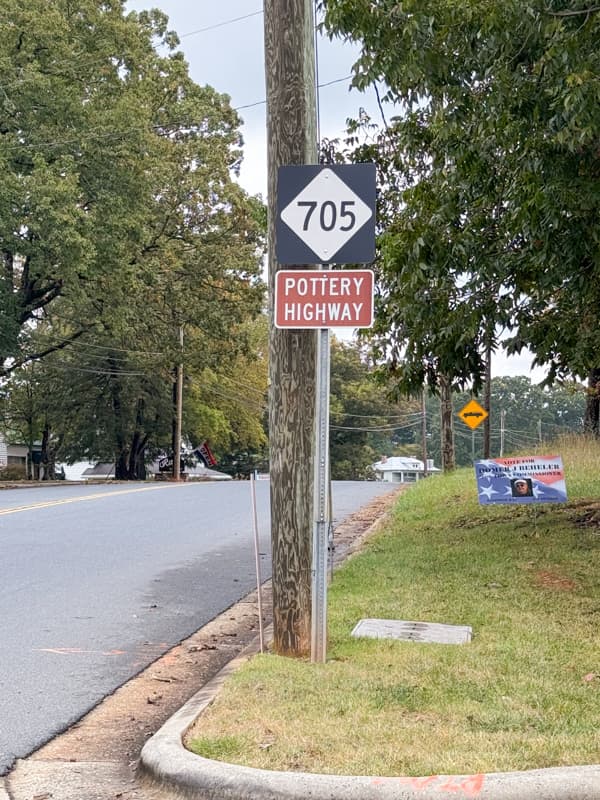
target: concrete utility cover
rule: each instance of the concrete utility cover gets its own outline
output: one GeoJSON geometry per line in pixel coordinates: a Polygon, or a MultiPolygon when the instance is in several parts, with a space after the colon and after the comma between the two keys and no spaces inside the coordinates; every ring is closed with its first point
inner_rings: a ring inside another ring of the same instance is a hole
{"type": "Polygon", "coordinates": [[[351,635],[355,637],[382,638],[389,638],[407,641],[413,641],[429,643],[454,644],[462,644],[469,643],[472,638],[472,626],[462,626],[437,623],[379,619],[364,619],[359,621],[353,630],[351,635]]]}

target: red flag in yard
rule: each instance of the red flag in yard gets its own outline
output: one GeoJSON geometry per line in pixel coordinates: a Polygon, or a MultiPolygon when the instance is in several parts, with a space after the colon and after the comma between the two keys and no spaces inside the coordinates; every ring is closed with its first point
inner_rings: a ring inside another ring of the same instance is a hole
{"type": "Polygon", "coordinates": [[[207,467],[211,467],[216,466],[217,462],[210,448],[207,440],[206,440],[195,450],[200,456],[205,463],[207,467]]]}

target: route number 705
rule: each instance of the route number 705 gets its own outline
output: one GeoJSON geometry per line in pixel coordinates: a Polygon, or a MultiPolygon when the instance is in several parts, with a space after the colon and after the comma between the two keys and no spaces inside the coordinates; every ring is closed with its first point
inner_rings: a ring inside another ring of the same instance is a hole
{"type": "Polygon", "coordinates": [[[316,201],[297,201],[298,207],[307,208],[303,224],[303,230],[308,231],[311,219],[317,210],[317,214],[312,222],[317,222],[320,228],[325,231],[331,231],[338,227],[342,231],[350,231],[356,225],[356,216],[352,208],[355,204],[355,200],[344,200],[340,202],[339,211],[337,204],[329,199],[320,203],[316,201]]]}

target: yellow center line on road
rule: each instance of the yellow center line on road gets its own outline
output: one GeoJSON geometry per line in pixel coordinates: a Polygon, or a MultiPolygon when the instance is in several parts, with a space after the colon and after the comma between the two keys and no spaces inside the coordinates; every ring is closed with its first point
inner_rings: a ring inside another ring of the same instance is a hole
{"type": "Polygon", "coordinates": [[[172,483],[171,484],[130,489],[113,490],[113,491],[57,500],[46,501],[22,506],[0,509],[0,516],[8,515],[25,511],[41,509],[56,506],[63,505],[85,501],[97,500],[118,495],[160,490],[172,488],[187,485],[183,483],[180,484],[172,483]]]}

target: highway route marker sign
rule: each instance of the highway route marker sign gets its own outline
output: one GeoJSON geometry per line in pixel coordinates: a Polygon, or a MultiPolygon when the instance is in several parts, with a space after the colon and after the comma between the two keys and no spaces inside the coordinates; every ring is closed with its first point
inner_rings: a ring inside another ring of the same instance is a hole
{"type": "Polygon", "coordinates": [[[307,270],[280,270],[276,273],[274,322],[276,327],[297,329],[338,327],[369,328],[373,323],[374,273],[370,270],[359,270],[327,271],[307,270]]]}
{"type": "Polygon", "coordinates": [[[329,441],[330,327],[371,327],[373,320],[373,273],[368,270],[330,272],[327,267],[332,264],[369,264],[375,257],[376,170],[374,163],[349,165],[300,165],[280,166],[278,172],[275,229],[275,253],[278,264],[297,267],[293,270],[276,270],[273,321],[277,328],[316,328],[318,342],[316,364],[314,475],[313,488],[314,514],[311,595],[311,661],[325,663],[327,640],[327,587],[328,535],[331,512],[328,507],[329,441]],[[323,265],[324,270],[300,269],[309,265],[323,265]]]}
{"type": "Polygon", "coordinates": [[[283,166],[279,168],[277,190],[276,253],[278,263],[286,265],[360,263],[371,263],[375,257],[375,222],[376,178],[375,165],[371,163],[349,165],[309,165],[283,166]]]}
{"type": "Polygon", "coordinates": [[[476,400],[472,399],[458,412],[459,418],[473,430],[479,426],[489,415],[488,413],[476,400]]]}

